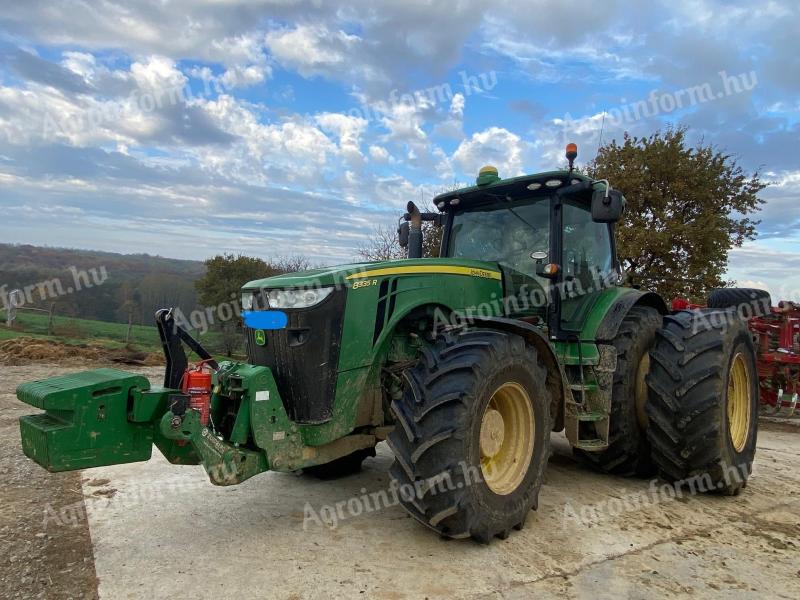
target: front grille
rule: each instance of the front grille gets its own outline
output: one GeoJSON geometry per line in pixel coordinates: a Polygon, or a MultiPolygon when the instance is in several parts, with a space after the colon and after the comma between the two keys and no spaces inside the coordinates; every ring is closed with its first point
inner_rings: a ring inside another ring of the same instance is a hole
{"type": "Polygon", "coordinates": [[[285,408],[290,418],[297,423],[316,424],[327,422],[332,416],[341,343],[346,294],[346,287],[336,290],[320,304],[307,309],[286,310],[288,321],[286,329],[266,331],[266,343],[262,346],[255,344],[255,330],[247,328],[245,337],[249,362],[255,365],[269,367],[272,371],[285,408]]]}

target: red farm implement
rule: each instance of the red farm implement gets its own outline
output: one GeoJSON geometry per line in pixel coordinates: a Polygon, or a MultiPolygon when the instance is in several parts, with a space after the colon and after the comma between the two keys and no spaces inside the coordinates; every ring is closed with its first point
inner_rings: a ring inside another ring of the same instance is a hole
{"type": "Polygon", "coordinates": [[[784,416],[793,416],[796,412],[800,390],[800,306],[792,302],[783,301],[767,315],[750,319],[749,326],[757,341],[758,367],[761,403],[772,406],[776,415],[784,408],[788,410],[784,416]]]}

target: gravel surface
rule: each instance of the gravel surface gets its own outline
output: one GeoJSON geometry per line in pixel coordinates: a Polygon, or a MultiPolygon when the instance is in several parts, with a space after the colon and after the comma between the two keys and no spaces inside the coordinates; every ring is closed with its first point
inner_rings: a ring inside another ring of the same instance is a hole
{"type": "MultiPolygon", "coordinates": [[[[762,423],[753,476],[746,490],[737,499],[709,495],[675,498],[655,493],[664,482],[623,479],[594,474],[576,463],[563,436],[553,435],[554,448],[538,511],[532,512],[525,529],[486,547],[470,542],[443,541],[410,519],[398,505],[343,518],[335,527],[311,523],[304,527],[306,503],[317,510],[387,487],[391,453],[381,444],[376,458],[367,460],[361,474],[329,482],[278,473],[264,473],[238,486],[221,488],[210,485],[201,467],[172,467],[156,452],[149,462],[93,469],[80,473],[49,474],[21,454],[17,417],[34,411],[14,399],[18,383],[77,370],[50,365],[4,367],[0,396],[0,473],[7,478],[0,492],[0,597],[5,598],[273,598],[374,598],[390,600],[433,598],[746,598],[800,598],[800,427],[785,423],[762,423]]],[[[137,371],[160,383],[161,368],[142,368],[137,371]]]]}
{"type": "MultiPolygon", "coordinates": [[[[66,367],[44,364],[35,364],[24,366],[2,366],[2,380],[0,388],[0,474],[4,479],[0,495],[0,598],[97,598],[97,583],[91,539],[85,511],[84,496],[97,497],[110,493],[94,479],[79,472],[49,473],[23,455],[20,443],[18,417],[37,411],[16,399],[15,390],[20,383],[76,371],[88,367],[66,367]]],[[[139,369],[144,374],[155,376],[161,368],[139,369]]],[[[118,368],[118,365],[97,365],[118,368]]]]}

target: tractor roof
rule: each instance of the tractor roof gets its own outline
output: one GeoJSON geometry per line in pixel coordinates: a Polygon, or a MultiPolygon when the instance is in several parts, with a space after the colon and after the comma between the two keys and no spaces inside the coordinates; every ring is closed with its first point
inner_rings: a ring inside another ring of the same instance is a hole
{"type": "Polygon", "coordinates": [[[514,198],[523,197],[528,198],[537,193],[545,194],[554,192],[561,187],[572,182],[583,181],[591,181],[591,179],[580,173],[563,170],[539,173],[506,179],[499,179],[491,183],[463,188],[438,195],[434,199],[434,203],[441,212],[451,206],[453,200],[458,199],[456,204],[460,206],[467,206],[485,202],[487,197],[509,197],[514,198]],[[547,186],[547,182],[558,180],[560,184],[547,186]],[[540,184],[537,188],[535,184],[540,184]]]}

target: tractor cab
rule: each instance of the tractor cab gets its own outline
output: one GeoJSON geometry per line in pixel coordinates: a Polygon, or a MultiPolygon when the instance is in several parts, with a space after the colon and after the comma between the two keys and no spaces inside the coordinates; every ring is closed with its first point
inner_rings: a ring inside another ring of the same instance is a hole
{"type": "Polygon", "coordinates": [[[471,259],[497,263],[503,275],[506,316],[547,325],[554,337],[565,337],[581,331],[593,304],[604,289],[621,283],[621,272],[614,245],[614,224],[622,215],[625,199],[605,181],[595,181],[572,170],[570,159],[570,170],[548,172],[502,180],[494,167],[487,166],[480,170],[475,186],[442,194],[433,200],[440,212],[437,220],[444,227],[441,257],[471,259]]]}

